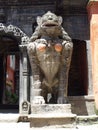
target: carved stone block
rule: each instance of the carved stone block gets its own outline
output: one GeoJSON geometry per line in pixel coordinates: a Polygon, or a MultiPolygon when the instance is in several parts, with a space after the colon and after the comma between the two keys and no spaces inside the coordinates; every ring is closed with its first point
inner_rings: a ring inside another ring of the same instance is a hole
{"type": "Polygon", "coordinates": [[[20,114],[24,114],[25,115],[30,113],[30,103],[28,101],[24,101],[23,103],[22,101],[20,112],[20,114]]]}
{"type": "Polygon", "coordinates": [[[71,105],[69,104],[48,104],[38,105],[38,104],[36,105],[32,104],[31,106],[31,110],[32,114],[29,117],[30,123],[30,127],[41,127],[48,126],[52,127],[50,126],[63,127],[72,127],[76,125],[76,115],[71,113],[71,105]]]}

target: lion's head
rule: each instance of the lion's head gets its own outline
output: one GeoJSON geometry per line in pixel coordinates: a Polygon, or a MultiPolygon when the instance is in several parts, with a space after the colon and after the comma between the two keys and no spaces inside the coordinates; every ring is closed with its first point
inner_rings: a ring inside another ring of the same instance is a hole
{"type": "Polygon", "coordinates": [[[39,27],[40,25],[40,28],[43,34],[45,34],[45,33],[49,35],[54,35],[52,36],[56,35],[57,37],[57,34],[62,33],[59,31],[61,31],[62,17],[61,16],[57,16],[53,13],[49,11],[41,17],[39,15],[37,18],[37,23],[39,27]]]}

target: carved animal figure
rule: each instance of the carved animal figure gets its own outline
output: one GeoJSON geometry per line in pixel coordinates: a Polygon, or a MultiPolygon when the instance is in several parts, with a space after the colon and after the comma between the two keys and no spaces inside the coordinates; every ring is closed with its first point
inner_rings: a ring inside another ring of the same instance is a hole
{"type": "Polygon", "coordinates": [[[37,19],[37,23],[38,25],[30,40],[30,42],[27,47],[29,57],[32,70],[33,80],[33,92],[34,97],[32,102],[34,103],[41,104],[46,102],[47,103],[48,102],[47,97],[47,96],[50,92],[52,96],[50,100],[48,101],[51,103],[58,103],[62,104],[67,102],[67,93],[68,79],[68,75],[70,66],[73,44],[70,37],[68,35],[64,30],[61,25],[62,23],[62,17],[58,16],[57,16],[49,11],[41,17],[38,16],[37,19]]]}

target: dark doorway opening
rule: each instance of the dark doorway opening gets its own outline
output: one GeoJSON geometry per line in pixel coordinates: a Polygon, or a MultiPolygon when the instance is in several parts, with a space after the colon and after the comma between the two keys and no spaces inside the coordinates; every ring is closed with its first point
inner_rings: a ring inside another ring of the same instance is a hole
{"type": "Polygon", "coordinates": [[[73,51],[71,64],[70,68],[69,77],[68,94],[70,96],[78,96],[87,95],[88,93],[88,69],[87,58],[86,43],[85,41],[77,40],[73,40],[73,51]]]}
{"type": "Polygon", "coordinates": [[[0,43],[0,112],[4,112],[4,113],[8,112],[15,113],[19,111],[19,62],[20,56],[18,44],[17,40],[11,37],[5,36],[1,36],[0,43]]]}

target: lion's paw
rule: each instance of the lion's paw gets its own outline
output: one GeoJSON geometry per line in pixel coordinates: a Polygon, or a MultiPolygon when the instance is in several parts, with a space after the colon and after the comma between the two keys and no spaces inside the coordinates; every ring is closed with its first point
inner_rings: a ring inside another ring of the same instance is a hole
{"type": "Polygon", "coordinates": [[[67,98],[63,97],[58,97],[57,102],[59,104],[67,104],[68,102],[67,98]]]}
{"type": "Polygon", "coordinates": [[[41,96],[35,96],[32,102],[34,104],[45,104],[45,101],[43,97],[41,96]]]}

